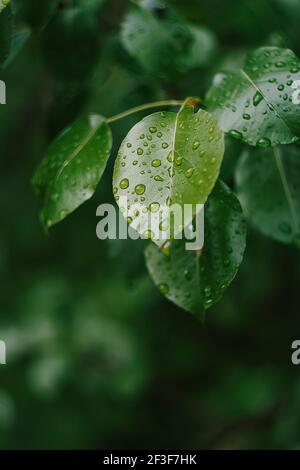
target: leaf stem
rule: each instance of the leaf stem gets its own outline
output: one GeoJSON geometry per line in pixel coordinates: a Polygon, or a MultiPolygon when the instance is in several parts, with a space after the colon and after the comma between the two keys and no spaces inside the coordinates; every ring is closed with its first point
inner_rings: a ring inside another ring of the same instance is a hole
{"type": "Polygon", "coordinates": [[[126,117],[132,114],[148,109],[166,106],[181,106],[187,101],[185,100],[164,100],[160,101],[152,102],[137,106],[114,116],[107,118],[105,122],[110,123],[117,121],[126,117]]]}

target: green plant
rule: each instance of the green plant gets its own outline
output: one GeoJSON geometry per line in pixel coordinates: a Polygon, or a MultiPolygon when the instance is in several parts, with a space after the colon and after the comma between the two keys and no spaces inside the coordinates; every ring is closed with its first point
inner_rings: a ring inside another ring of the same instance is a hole
{"type": "MultiPolygon", "coordinates": [[[[33,179],[34,187],[44,200],[41,216],[41,220],[46,229],[61,221],[93,195],[102,177],[111,153],[112,139],[110,125],[134,113],[154,108],[159,110],[145,117],[130,130],[120,147],[114,164],[113,193],[118,204],[120,195],[127,195],[130,205],[137,201],[150,211],[152,204],[162,204],[166,202],[206,204],[205,221],[205,244],[202,252],[189,252],[183,249],[183,241],[173,240],[162,250],[150,241],[146,251],[146,263],[151,276],[163,295],[185,309],[202,317],[206,309],[218,301],[235,276],[242,261],[246,243],[246,230],[240,200],[247,218],[262,232],[279,241],[299,245],[300,233],[299,179],[300,163],[298,140],[300,136],[300,108],[292,103],[293,81],[300,79],[300,62],[291,50],[274,46],[257,48],[250,54],[242,67],[233,71],[217,74],[204,100],[197,98],[188,98],[184,100],[164,99],[139,106],[109,118],[95,113],[87,113],[62,131],[50,146],[33,179]],[[228,148],[231,138],[243,144],[242,156],[236,168],[237,195],[218,178],[224,153],[224,132],[228,148]],[[178,107],[178,111],[170,111],[169,107],[178,107]]],[[[216,46],[214,35],[204,28],[194,27],[170,10],[162,18],[153,12],[153,5],[159,9],[158,2],[143,2],[133,5],[124,20],[120,35],[122,43],[133,63],[166,83],[175,77],[180,78],[204,66],[213,55],[216,46]]],[[[88,12],[82,17],[76,11],[68,10],[50,23],[43,40],[47,52],[46,59],[53,73],[64,77],[68,86],[75,74],[79,78],[94,66],[98,45],[95,23],[88,12]],[[65,54],[57,58],[55,43],[68,25],[71,17],[75,23],[81,18],[77,34],[70,28],[70,42],[64,43],[65,54]],[[80,46],[81,37],[88,31],[92,47],[85,48],[80,46]],[[67,62],[75,49],[80,60],[70,60],[71,69],[67,62]]],[[[44,19],[54,12],[53,2],[50,10],[42,13],[44,19]]],[[[4,51],[0,51],[2,62],[7,58],[7,45],[4,51]]],[[[8,29],[10,12],[7,8],[6,22],[8,29]]],[[[135,216],[142,221],[142,212],[135,216]]]]}

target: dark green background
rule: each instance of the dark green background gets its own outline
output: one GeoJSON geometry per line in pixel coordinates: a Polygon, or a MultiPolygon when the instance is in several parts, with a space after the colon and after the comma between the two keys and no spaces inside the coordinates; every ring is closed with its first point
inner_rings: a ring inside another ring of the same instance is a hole
{"type": "MultiPolygon", "coordinates": [[[[112,167],[118,146],[130,128],[141,116],[134,116],[113,125],[114,150],[106,172],[94,197],[48,235],[44,234],[38,219],[39,203],[34,197],[31,185],[32,174],[53,136],[86,109],[109,116],[141,103],[164,98],[182,99],[191,95],[204,96],[215,73],[221,68],[240,64],[247,52],[261,45],[277,45],[291,48],[299,55],[300,2],[295,0],[203,0],[169,1],[186,20],[209,28],[216,35],[218,47],[207,66],[165,80],[153,73],[146,73],[124,49],[119,38],[120,24],[131,3],[124,0],[94,1],[102,7],[88,9],[83,1],[73,1],[83,8],[72,34],[60,24],[63,13],[73,5],[70,1],[60,2],[46,28],[41,1],[25,0],[32,10],[22,11],[21,1],[11,1],[16,13],[16,29],[30,23],[34,30],[16,57],[0,76],[7,83],[7,106],[0,106],[0,277],[0,338],[7,341],[7,365],[0,367],[0,446],[5,449],[184,448],[300,448],[300,369],[291,364],[291,341],[300,338],[300,308],[299,295],[300,257],[298,249],[276,243],[249,228],[245,258],[237,277],[220,302],[208,312],[205,324],[163,299],[146,272],[141,243],[128,241],[99,242],[96,237],[96,208],[100,203],[112,201],[111,182],[112,167]]],[[[234,189],[232,173],[241,150],[238,143],[228,145],[222,171],[223,179],[234,189]]]]}

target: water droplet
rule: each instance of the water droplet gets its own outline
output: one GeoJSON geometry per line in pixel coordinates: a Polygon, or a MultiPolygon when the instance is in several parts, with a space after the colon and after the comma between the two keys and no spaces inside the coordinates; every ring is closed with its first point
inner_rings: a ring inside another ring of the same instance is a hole
{"type": "Polygon", "coordinates": [[[146,230],[143,234],[143,236],[147,239],[152,239],[154,236],[153,232],[150,230],[146,230]]]}
{"type": "Polygon", "coordinates": [[[175,157],[173,152],[170,152],[167,157],[167,160],[171,163],[173,162],[175,157]]]}
{"type": "Polygon", "coordinates": [[[253,104],[254,106],[258,106],[259,104],[263,99],[263,97],[261,93],[257,91],[253,97],[253,104]]]}
{"type": "Polygon", "coordinates": [[[243,115],[243,119],[248,120],[252,119],[251,118],[251,117],[248,113],[244,113],[243,115]]]}
{"type": "Polygon", "coordinates": [[[162,145],[162,146],[164,149],[168,148],[169,144],[168,146],[168,143],[164,142],[162,145]]]}
{"type": "Polygon", "coordinates": [[[59,217],[61,221],[63,219],[67,216],[68,212],[67,210],[66,210],[61,210],[59,213],[59,217]]]}
{"type": "Polygon", "coordinates": [[[161,160],[157,159],[154,159],[151,163],[151,164],[153,167],[157,167],[161,166],[161,160]]]}
{"type": "Polygon", "coordinates": [[[169,286],[167,284],[163,283],[160,283],[162,284],[158,284],[160,285],[158,286],[161,293],[161,294],[165,295],[168,294],[169,290],[169,286]]]}
{"type": "Polygon", "coordinates": [[[234,138],[238,140],[241,140],[243,137],[242,133],[239,131],[233,129],[229,131],[229,135],[234,138]]]}
{"type": "Polygon", "coordinates": [[[195,150],[200,146],[200,142],[198,141],[194,141],[192,145],[192,149],[195,150]]]}
{"type": "Polygon", "coordinates": [[[145,190],[146,189],[144,184],[139,184],[135,186],[135,190],[136,194],[140,195],[144,194],[145,190]]]}
{"type": "Polygon", "coordinates": [[[138,148],[137,150],[137,154],[140,155],[144,154],[143,153],[143,149],[142,148],[138,148]]]}
{"type": "Polygon", "coordinates": [[[268,147],[272,146],[271,145],[271,143],[269,139],[267,138],[260,138],[257,142],[257,146],[265,148],[268,147]]]}
{"type": "Polygon", "coordinates": [[[156,211],[157,213],[160,207],[160,204],[157,202],[152,202],[149,207],[150,212],[155,213],[156,211]]]}
{"type": "Polygon", "coordinates": [[[121,189],[127,189],[129,186],[129,180],[126,178],[125,178],[121,180],[119,185],[121,189]]]}
{"type": "Polygon", "coordinates": [[[154,178],[155,181],[158,181],[161,182],[165,180],[159,175],[156,175],[154,178]]]}
{"type": "Polygon", "coordinates": [[[155,127],[150,127],[149,130],[151,133],[156,133],[157,132],[157,128],[155,127]]]}
{"type": "Polygon", "coordinates": [[[193,175],[194,169],[195,168],[190,168],[186,170],[185,175],[188,179],[189,178],[193,175]]]}

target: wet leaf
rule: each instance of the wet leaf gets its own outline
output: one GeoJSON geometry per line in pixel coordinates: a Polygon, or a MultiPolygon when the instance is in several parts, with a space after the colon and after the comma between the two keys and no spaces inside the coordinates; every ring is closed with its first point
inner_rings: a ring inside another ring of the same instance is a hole
{"type": "MultiPolygon", "coordinates": [[[[161,227],[170,223],[170,206],[177,203],[181,208],[186,204],[203,204],[212,190],[217,179],[224,152],[224,136],[214,117],[201,109],[195,114],[193,106],[186,106],[177,113],[173,112],[158,112],[148,116],[135,125],[131,130],[121,145],[115,164],[113,180],[113,191],[118,204],[122,212],[126,211],[130,223],[140,234],[145,235],[149,228],[149,221],[148,212],[161,212],[161,227]]],[[[175,224],[171,232],[174,234],[180,231],[180,226],[175,224]]],[[[162,241],[158,239],[156,243],[160,246],[162,241]]]]}
{"type": "Polygon", "coordinates": [[[111,132],[104,118],[98,115],[92,115],[86,118],[81,118],[74,122],[71,126],[64,130],[50,146],[44,159],[35,174],[33,181],[34,186],[44,199],[44,204],[41,214],[42,223],[48,228],[62,220],[84,202],[92,197],[105,169],[110,152],[112,143],[111,132]]]}
{"type": "Polygon", "coordinates": [[[292,103],[293,90],[292,86],[293,80],[300,80],[300,65],[299,60],[291,50],[274,47],[264,47],[256,50],[249,55],[242,69],[217,75],[212,86],[207,95],[207,101],[208,109],[217,117],[220,127],[231,136],[254,146],[265,147],[291,143],[297,140],[300,135],[300,107],[292,103]]]}
{"type": "Polygon", "coordinates": [[[241,207],[236,197],[225,184],[219,181],[216,185],[205,206],[205,233],[204,246],[202,252],[186,250],[185,240],[175,240],[171,242],[168,257],[164,254],[152,243],[146,248],[146,263],[150,274],[154,282],[158,287],[163,295],[180,307],[202,318],[205,311],[220,299],[234,278],[242,261],[246,243],[246,227],[241,207]]]}
{"type": "Polygon", "coordinates": [[[295,146],[282,146],[271,149],[253,149],[245,150],[239,162],[236,172],[237,193],[247,216],[257,229],[276,240],[287,243],[296,243],[300,247],[300,190],[299,186],[300,176],[300,148],[295,146]]]}

